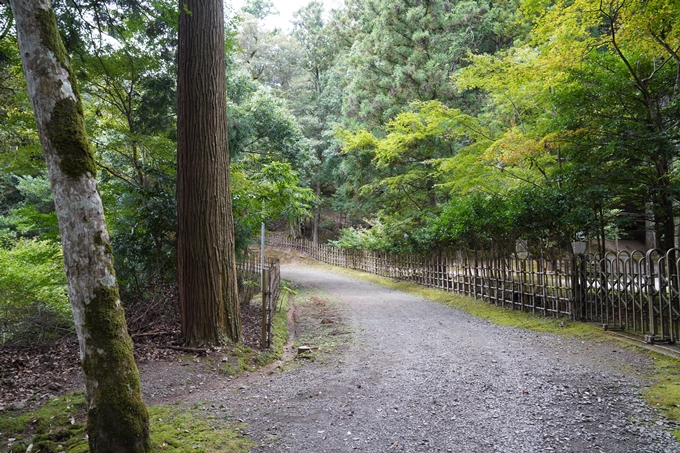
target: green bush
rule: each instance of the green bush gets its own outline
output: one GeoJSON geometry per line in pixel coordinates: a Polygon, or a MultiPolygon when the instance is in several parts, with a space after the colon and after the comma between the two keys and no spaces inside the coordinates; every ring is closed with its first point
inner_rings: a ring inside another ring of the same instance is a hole
{"type": "Polygon", "coordinates": [[[24,342],[57,337],[72,331],[72,322],[60,245],[48,241],[30,240],[23,239],[13,243],[10,248],[0,248],[0,339],[3,343],[7,341],[24,342]]]}
{"type": "Polygon", "coordinates": [[[371,228],[353,227],[345,228],[341,230],[341,237],[337,240],[328,242],[329,245],[340,248],[353,249],[360,249],[374,251],[393,251],[394,243],[388,235],[384,226],[379,220],[374,220],[371,228]]]}

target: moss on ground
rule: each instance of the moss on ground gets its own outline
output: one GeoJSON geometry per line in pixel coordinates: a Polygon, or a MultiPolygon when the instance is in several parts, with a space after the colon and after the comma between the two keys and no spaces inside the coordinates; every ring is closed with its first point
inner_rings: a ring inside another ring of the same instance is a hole
{"type": "MultiPolygon", "coordinates": [[[[86,433],[87,414],[85,398],[83,392],[74,392],[53,399],[37,410],[26,412],[21,411],[0,413],[0,450],[15,453],[25,453],[32,444],[31,451],[44,453],[55,452],[82,453],[89,451],[86,433]]],[[[148,408],[152,446],[153,451],[175,452],[218,451],[237,453],[249,451],[255,444],[242,433],[245,425],[233,423],[211,416],[209,411],[203,412],[197,407],[188,407],[181,405],[165,405],[148,408]]],[[[239,344],[225,350],[228,355],[237,357],[239,363],[231,369],[231,363],[226,364],[227,371],[237,374],[265,365],[281,358],[287,339],[287,302],[275,314],[273,328],[273,347],[265,351],[254,350],[239,344]]],[[[193,356],[187,356],[186,360],[193,359],[193,356]]]]}
{"type": "MultiPolygon", "coordinates": [[[[12,453],[25,453],[32,444],[31,451],[81,453],[89,451],[87,438],[85,434],[86,410],[85,398],[83,392],[74,392],[51,400],[42,407],[34,411],[18,413],[13,412],[5,413],[0,417],[0,444],[12,453]]],[[[244,425],[231,423],[193,408],[177,405],[165,405],[150,408],[152,450],[157,451],[172,452],[221,451],[233,453],[245,453],[256,444],[243,435],[244,425]]]]}
{"type": "Polygon", "coordinates": [[[282,358],[285,345],[288,337],[287,322],[287,315],[288,305],[285,299],[274,314],[272,328],[272,344],[270,348],[266,350],[253,349],[240,344],[230,346],[226,346],[223,350],[231,359],[227,362],[223,363],[220,367],[220,371],[230,376],[236,376],[248,371],[252,371],[282,358]]]}
{"type": "Polygon", "coordinates": [[[203,413],[195,408],[191,409],[184,406],[177,405],[173,406],[161,406],[150,408],[152,446],[154,450],[169,452],[198,452],[202,451],[211,452],[220,451],[238,453],[249,451],[256,444],[243,434],[243,429],[246,425],[229,423],[207,413],[203,413]]]}
{"type": "MultiPolygon", "coordinates": [[[[642,394],[646,401],[653,406],[659,409],[669,418],[680,422],[680,361],[660,354],[651,354],[654,358],[654,375],[651,377],[654,384],[642,390],[642,394]]],[[[671,431],[680,442],[680,430],[671,431]]]]}
{"type": "Polygon", "coordinates": [[[32,451],[55,452],[61,451],[74,452],[88,452],[88,442],[85,436],[86,428],[86,406],[84,395],[80,393],[70,393],[58,398],[54,398],[37,410],[29,412],[7,412],[0,415],[0,445],[12,453],[25,453],[32,444],[32,451]]]}

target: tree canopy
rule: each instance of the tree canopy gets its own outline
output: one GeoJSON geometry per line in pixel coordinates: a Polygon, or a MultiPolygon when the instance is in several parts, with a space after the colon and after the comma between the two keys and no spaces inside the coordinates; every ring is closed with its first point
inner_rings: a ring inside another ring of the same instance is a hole
{"type": "MultiPolygon", "coordinates": [[[[228,10],[225,34],[228,128],[236,244],[240,254],[246,254],[263,218],[270,227],[286,225],[290,233],[353,247],[431,253],[444,247],[492,250],[510,254],[516,240],[527,240],[536,253],[562,253],[574,237],[586,235],[603,249],[606,241],[623,236],[668,250],[675,244],[678,209],[678,137],[680,62],[679,6],[671,0],[569,0],[448,1],[444,0],[359,0],[331,10],[314,0],[296,12],[289,30],[266,28],[265,19],[277,13],[271,1],[251,0],[239,11],[228,10]]],[[[93,2],[54,2],[61,33],[82,89],[85,120],[93,142],[100,187],[110,225],[115,264],[126,304],[143,303],[176,282],[176,100],[177,6],[164,0],[100,0],[93,2]]],[[[56,221],[21,67],[10,10],[0,5],[0,164],[3,168],[0,208],[0,241],[8,249],[18,246],[39,250],[44,241],[57,243],[56,221]]]]}

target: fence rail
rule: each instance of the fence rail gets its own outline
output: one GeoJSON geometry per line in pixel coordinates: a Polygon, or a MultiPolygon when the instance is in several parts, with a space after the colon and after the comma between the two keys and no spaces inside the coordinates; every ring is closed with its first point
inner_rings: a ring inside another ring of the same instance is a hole
{"type": "Polygon", "coordinates": [[[248,304],[257,293],[261,294],[262,328],[261,346],[263,349],[271,347],[272,341],[272,326],[274,313],[280,294],[280,261],[276,258],[265,258],[264,268],[262,267],[261,256],[258,252],[252,252],[249,256],[237,263],[237,276],[240,304],[248,304]],[[264,272],[264,279],[262,278],[264,272]]]}
{"type": "Polygon", "coordinates": [[[664,254],[660,251],[608,253],[604,255],[579,255],[551,260],[530,258],[523,261],[514,257],[489,259],[470,253],[445,254],[426,256],[344,249],[314,243],[304,239],[292,239],[283,235],[272,235],[267,238],[268,245],[298,250],[321,262],[414,283],[474,297],[505,308],[526,311],[547,316],[602,323],[605,328],[625,330],[645,336],[648,342],[677,342],[680,323],[680,250],[673,249],[664,254]]]}

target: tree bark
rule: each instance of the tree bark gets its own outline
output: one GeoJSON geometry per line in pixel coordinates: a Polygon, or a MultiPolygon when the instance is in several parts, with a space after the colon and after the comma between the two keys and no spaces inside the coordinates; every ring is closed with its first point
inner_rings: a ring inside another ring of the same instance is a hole
{"type": "Polygon", "coordinates": [[[95,162],[85,129],[82,106],[69,58],[58,32],[56,19],[49,0],[8,0],[15,19],[19,46],[30,98],[33,105],[39,135],[50,177],[62,243],[69,295],[79,341],[81,358],[86,384],[90,452],[151,452],[148,414],[141,397],[139,374],[134,359],[132,341],[128,334],[113,266],[113,258],[101,200],[97,188],[95,162]]]}
{"type": "Polygon", "coordinates": [[[316,178],[317,176],[315,191],[317,197],[318,203],[315,209],[314,217],[313,222],[313,244],[319,244],[319,234],[321,215],[321,180],[320,182],[321,173],[320,169],[321,163],[318,168],[316,178]]]}
{"type": "Polygon", "coordinates": [[[183,334],[187,345],[211,345],[223,343],[227,339],[236,342],[241,338],[240,311],[237,294],[233,223],[229,182],[229,160],[227,136],[225,54],[223,0],[183,0],[180,5],[178,64],[178,168],[177,187],[178,209],[178,280],[183,334]]]}

